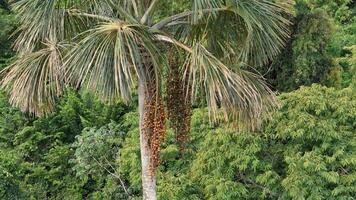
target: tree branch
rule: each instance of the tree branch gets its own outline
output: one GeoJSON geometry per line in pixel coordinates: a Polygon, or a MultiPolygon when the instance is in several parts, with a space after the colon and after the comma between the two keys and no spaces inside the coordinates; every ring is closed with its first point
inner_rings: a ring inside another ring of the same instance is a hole
{"type": "Polygon", "coordinates": [[[254,187],[261,189],[265,191],[275,197],[277,197],[280,195],[272,191],[268,188],[259,184],[258,184],[252,180],[248,178],[244,175],[243,174],[239,174],[239,178],[241,178],[241,179],[245,184],[247,183],[254,187]]]}
{"type": "MultiPolygon", "coordinates": [[[[118,175],[116,171],[110,163],[108,163],[110,167],[114,170],[115,173],[113,173],[109,170],[100,162],[93,156],[91,156],[97,163],[98,165],[104,169],[111,175],[119,180],[121,185],[123,188],[126,194],[128,195],[129,199],[131,199],[131,196],[128,191],[123,181],[119,175],[118,175]]],[[[109,162],[106,158],[105,156],[105,160],[108,162],[109,162]]]]}

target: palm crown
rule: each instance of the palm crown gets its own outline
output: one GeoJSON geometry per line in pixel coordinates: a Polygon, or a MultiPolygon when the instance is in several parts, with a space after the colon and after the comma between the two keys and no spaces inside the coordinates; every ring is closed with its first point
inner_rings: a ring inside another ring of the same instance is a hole
{"type": "Polygon", "coordinates": [[[156,11],[160,0],[20,0],[14,4],[14,8],[21,22],[15,48],[19,53],[19,59],[4,71],[6,75],[2,82],[3,87],[11,91],[11,102],[23,110],[40,114],[52,110],[55,97],[61,95],[63,87],[67,83],[87,87],[98,93],[102,98],[112,100],[119,97],[128,101],[136,79],[144,79],[147,74],[153,73],[156,78],[157,88],[161,82],[162,70],[167,64],[166,60],[167,46],[173,45],[186,53],[185,76],[193,95],[201,85],[203,86],[208,106],[214,115],[219,106],[230,110],[229,116],[236,117],[257,118],[263,110],[268,110],[269,106],[274,104],[274,97],[259,76],[244,70],[243,65],[248,66],[262,65],[278,53],[288,35],[288,22],[283,15],[288,13],[290,3],[277,4],[267,0],[192,0],[191,9],[171,15],[162,17],[162,13],[156,11]],[[148,61],[152,64],[151,70],[143,66],[148,61]]]}

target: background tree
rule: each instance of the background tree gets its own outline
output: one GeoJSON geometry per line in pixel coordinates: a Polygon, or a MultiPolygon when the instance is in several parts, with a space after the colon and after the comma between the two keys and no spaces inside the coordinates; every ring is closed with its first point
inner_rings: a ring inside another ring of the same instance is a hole
{"type": "MultiPolygon", "coordinates": [[[[354,132],[355,110],[354,91],[351,87],[341,90],[314,85],[310,87],[305,87],[293,92],[280,95],[281,108],[273,114],[271,119],[264,122],[259,133],[239,132],[228,124],[223,123],[215,124],[209,123],[207,108],[193,108],[192,115],[191,142],[187,144],[184,159],[180,159],[179,147],[175,142],[175,136],[172,129],[167,131],[167,136],[160,153],[161,162],[157,174],[157,192],[160,199],[212,199],[221,198],[234,199],[238,198],[249,199],[274,199],[279,197],[285,199],[308,198],[320,197],[327,199],[348,199],[354,196],[356,185],[354,177],[355,155],[354,132]]],[[[141,173],[139,141],[138,115],[135,105],[127,108],[123,103],[113,106],[107,106],[101,103],[91,95],[85,94],[78,95],[72,91],[63,96],[54,113],[50,116],[37,119],[28,118],[15,108],[9,107],[4,96],[0,99],[0,176],[4,179],[0,184],[0,199],[41,199],[45,193],[47,199],[127,199],[127,195],[122,188],[119,180],[102,167],[93,159],[88,159],[94,157],[107,167],[114,166],[116,173],[124,180],[132,199],[142,199],[141,173]],[[28,150],[35,159],[31,160],[25,155],[28,150]],[[27,129],[28,137],[23,134],[27,129]],[[109,154],[104,150],[110,148],[109,154]],[[32,132],[28,129],[37,130],[32,132]]]]}
{"type": "Polygon", "coordinates": [[[340,81],[340,73],[337,74],[338,69],[335,61],[332,56],[328,51],[331,44],[331,39],[334,29],[332,21],[325,10],[319,9],[312,9],[311,6],[305,1],[301,0],[296,2],[295,8],[296,12],[296,16],[292,19],[294,23],[292,36],[288,42],[287,46],[277,59],[272,62],[269,67],[262,69],[262,73],[266,75],[278,91],[289,91],[294,90],[303,85],[310,85],[313,83],[321,83],[326,84],[328,79],[332,79],[330,86],[337,86],[340,81]],[[333,75],[335,77],[329,77],[333,75]]]}
{"type": "MultiPolygon", "coordinates": [[[[40,199],[44,198],[53,199],[77,199],[90,198],[94,196],[95,191],[100,191],[105,179],[96,179],[93,177],[84,178],[79,163],[78,167],[71,161],[75,156],[76,147],[74,143],[77,135],[80,135],[83,130],[88,127],[100,127],[109,123],[113,120],[120,122],[124,113],[134,109],[134,107],[125,106],[123,103],[118,103],[112,106],[108,106],[103,104],[92,95],[85,92],[78,94],[73,91],[67,91],[56,106],[56,112],[41,118],[35,118],[25,115],[15,108],[10,107],[6,100],[5,96],[1,94],[0,103],[0,156],[3,158],[0,164],[0,176],[4,178],[4,184],[0,186],[0,199],[40,199]]],[[[117,179],[113,178],[111,183],[117,186],[117,190],[121,191],[120,184],[117,179]]],[[[89,168],[94,168],[98,165],[88,165],[89,168]]],[[[111,177],[103,173],[101,177],[111,177]]],[[[108,146],[104,144],[103,148],[108,146]]]]}
{"type": "Polygon", "coordinates": [[[356,7],[354,1],[346,0],[335,1],[303,0],[297,0],[295,6],[296,14],[291,20],[294,22],[292,35],[286,47],[278,58],[270,62],[267,67],[257,68],[278,91],[292,91],[303,85],[310,85],[313,83],[319,83],[331,87],[348,87],[352,79],[352,68],[346,60],[351,53],[348,48],[356,43],[355,30],[355,19],[356,7]]]}
{"type": "Polygon", "coordinates": [[[160,19],[155,18],[155,9],[159,1],[119,1],[107,0],[103,1],[21,0],[14,3],[14,10],[23,23],[19,27],[19,36],[15,43],[15,48],[18,52],[18,60],[2,72],[5,76],[2,82],[3,87],[10,92],[10,102],[24,111],[42,115],[53,110],[57,97],[63,94],[64,86],[70,83],[77,87],[85,87],[94,91],[103,99],[112,102],[121,97],[125,102],[129,100],[137,79],[140,120],[140,137],[143,193],[144,199],[156,199],[156,168],[159,163],[159,147],[165,135],[165,112],[162,100],[162,70],[167,65],[166,58],[167,50],[164,46],[168,44],[175,46],[185,53],[186,59],[184,73],[187,86],[191,92],[191,97],[195,97],[201,85],[212,117],[215,121],[221,106],[226,120],[231,119],[239,121],[238,124],[252,129],[260,124],[259,120],[264,112],[268,112],[275,103],[274,96],[260,77],[241,68],[241,62],[253,65],[262,65],[277,55],[288,35],[287,27],[289,22],[285,17],[289,12],[289,3],[273,3],[269,1],[220,1],[194,0],[190,10],[160,19]],[[224,24],[225,28],[217,27],[216,24],[224,24]]]}
{"type": "Polygon", "coordinates": [[[10,35],[15,29],[16,22],[14,16],[11,12],[8,3],[5,1],[0,1],[0,16],[1,14],[0,22],[0,26],[2,27],[0,31],[0,69],[2,69],[8,65],[10,64],[10,59],[14,56],[14,52],[11,49],[11,45],[12,41],[9,39],[10,35]]]}

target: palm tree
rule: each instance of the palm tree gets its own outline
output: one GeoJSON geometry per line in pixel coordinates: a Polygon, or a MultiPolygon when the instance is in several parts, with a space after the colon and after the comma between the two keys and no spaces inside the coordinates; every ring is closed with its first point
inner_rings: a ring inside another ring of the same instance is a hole
{"type": "Polygon", "coordinates": [[[223,115],[225,119],[236,122],[240,127],[257,128],[263,113],[268,113],[276,104],[275,96],[264,82],[263,78],[247,70],[248,66],[256,66],[265,64],[277,55],[288,36],[288,15],[290,11],[290,1],[277,2],[268,0],[188,0],[179,1],[155,0],[17,0],[12,6],[20,22],[18,37],[13,47],[18,53],[17,61],[2,71],[2,87],[10,93],[10,102],[25,112],[43,115],[53,110],[55,101],[62,93],[65,86],[69,85],[79,88],[86,88],[92,90],[105,101],[114,102],[119,98],[126,102],[130,101],[133,89],[138,88],[140,123],[140,137],[143,195],[144,199],[156,199],[156,168],[158,164],[159,146],[164,137],[165,129],[165,112],[163,101],[164,70],[171,68],[179,68],[177,75],[184,86],[184,97],[180,99],[186,103],[204,95],[212,121],[223,115]],[[162,7],[175,3],[191,6],[172,10],[169,16],[167,8],[162,7]],[[175,57],[182,62],[176,66],[169,63],[169,57],[175,57]]]}

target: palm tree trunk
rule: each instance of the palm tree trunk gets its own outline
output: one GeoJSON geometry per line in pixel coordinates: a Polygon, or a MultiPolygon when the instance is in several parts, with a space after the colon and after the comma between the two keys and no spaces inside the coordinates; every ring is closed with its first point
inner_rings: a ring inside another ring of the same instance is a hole
{"type": "Polygon", "coordinates": [[[142,174],[142,178],[143,200],[157,200],[156,189],[156,175],[152,171],[152,152],[149,143],[150,132],[151,134],[155,130],[147,130],[151,128],[145,126],[145,116],[146,112],[149,112],[149,108],[145,104],[147,98],[154,98],[152,97],[148,97],[151,93],[147,91],[147,87],[145,82],[143,80],[139,80],[138,90],[139,106],[140,122],[139,120],[140,126],[140,142],[141,156],[142,174]]]}

